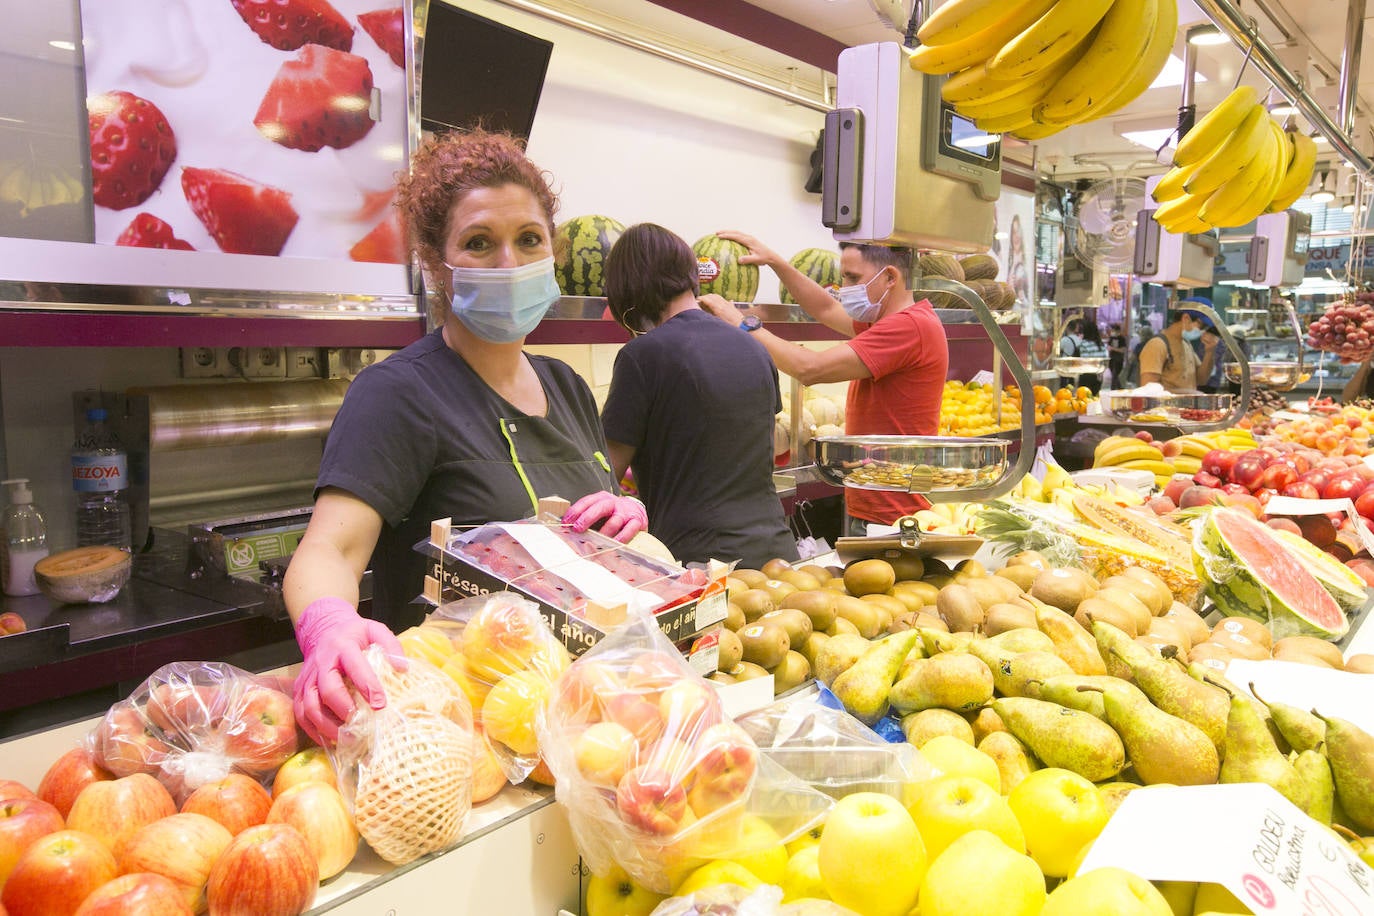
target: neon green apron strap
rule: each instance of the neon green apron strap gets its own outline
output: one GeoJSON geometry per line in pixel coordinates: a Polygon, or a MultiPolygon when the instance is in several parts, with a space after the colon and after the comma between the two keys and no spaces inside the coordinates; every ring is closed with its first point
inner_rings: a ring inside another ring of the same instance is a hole
{"type": "Polygon", "coordinates": [[[593,452],[594,457],[605,471],[613,474],[613,471],[606,457],[600,450],[593,452]]]}
{"type": "Polygon", "coordinates": [[[500,418],[498,422],[502,437],[507,441],[513,465],[519,478],[523,484],[531,503],[534,514],[538,514],[538,500],[534,490],[520,462],[514,442],[509,433],[508,425],[504,418],[500,418]]]}

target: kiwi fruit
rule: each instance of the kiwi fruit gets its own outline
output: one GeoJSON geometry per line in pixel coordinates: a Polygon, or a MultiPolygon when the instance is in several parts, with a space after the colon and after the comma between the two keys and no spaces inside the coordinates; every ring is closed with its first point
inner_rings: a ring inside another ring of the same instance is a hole
{"type": "Polygon", "coordinates": [[[860,597],[867,594],[884,593],[893,586],[897,578],[892,567],[887,561],[879,559],[864,559],[849,564],[845,569],[843,578],[846,590],[853,596],[860,597]]]}
{"type": "Polygon", "coordinates": [[[1212,629],[1212,635],[1229,634],[1237,634],[1245,636],[1250,642],[1261,644],[1267,649],[1273,649],[1272,634],[1265,625],[1257,621],[1246,617],[1233,616],[1222,618],[1212,629]]]}
{"type": "Polygon", "coordinates": [[[771,594],[761,589],[751,589],[734,598],[734,603],[742,610],[747,623],[752,623],[764,614],[777,609],[777,605],[771,594]]]}
{"type": "Polygon", "coordinates": [[[824,632],[818,631],[814,631],[799,651],[808,661],[814,667],[818,655],[820,650],[831,637],[824,632]]]}
{"type": "Polygon", "coordinates": [[[788,635],[790,648],[794,650],[799,649],[806,641],[813,631],[813,623],[811,617],[800,609],[787,608],[769,612],[759,619],[758,623],[773,623],[782,627],[788,635]]]}
{"type": "Polygon", "coordinates": [[[969,587],[952,583],[939,591],[936,604],[939,614],[952,632],[976,632],[985,620],[983,607],[969,587]]]}
{"type": "Polygon", "coordinates": [[[1359,673],[1374,674],[1374,654],[1364,653],[1356,653],[1345,660],[1344,665],[1344,670],[1351,673],[1359,673]]]}
{"type": "Polygon", "coordinates": [[[1146,635],[1159,638],[1171,643],[1178,647],[1181,653],[1186,655],[1192,646],[1191,638],[1180,622],[1164,617],[1152,618],[1146,635]]]}
{"type": "Polygon", "coordinates": [[[830,638],[817,652],[813,669],[818,679],[829,686],[839,674],[851,667],[869,648],[869,641],[857,635],[843,635],[830,638]]]}
{"type": "Polygon", "coordinates": [[[1025,564],[1013,566],[1006,566],[994,573],[992,578],[1001,578],[1013,582],[1023,592],[1029,590],[1040,572],[1038,568],[1025,564]]]}
{"type": "Polygon", "coordinates": [[[756,664],[748,662],[740,662],[738,665],[726,672],[730,676],[737,682],[741,682],[745,681],[769,676],[770,672],[766,669],[756,664]]]}
{"type": "Polygon", "coordinates": [[[1167,610],[1173,599],[1170,594],[1167,601],[1163,601],[1152,585],[1135,576],[1127,576],[1123,574],[1109,577],[1101,582],[1102,588],[1117,588],[1125,591],[1135,596],[1140,602],[1146,606],[1152,616],[1160,616],[1167,610]]]}
{"type": "Polygon", "coordinates": [[[1336,670],[1343,670],[1343,668],[1335,668],[1326,659],[1310,653],[1293,650],[1289,650],[1272,657],[1276,660],[1304,664],[1336,670]]]}
{"type": "Polygon", "coordinates": [[[1273,643],[1273,653],[1276,658],[1281,652],[1285,654],[1296,651],[1312,655],[1325,661],[1331,666],[1340,669],[1344,669],[1344,658],[1339,648],[1332,643],[1315,637],[1298,635],[1285,637],[1273,643]]]}
{"type": "Polygon", "coordinates": [[[809,573],[794,569],[789,569],[780,573],[779,578],[795,587],[798,590],[803,591],[820,590],[822,582],[809,573]]]}
{"type": "Polygon", "coordinates": [[[955,582],[953,575],[948,573],[941,573],[929,574],[922,578],[922,582],[929,584],[938,590],[946,586],[955,582]]]}
{"type": "Polygon", "coordinates": [[[884,593],[876,593],[863,596],[860,600],[873,604],[885,609],[893,617],[908,612],[908,605],[899,599],[884,593]]]}
{"type": "Polygon", "coordinates": [[[961,561],[955,565],[953,572],[956,574],[963,574],[974,577],[984,577],[988,575],[986,567],[979,561],[975,559],[970,558],[961,561]]]}
{"type": "Polygon", "coordinates": [[[724,671],[718,670],[708,675],[707,679],[714,682],[724,684],[732,684],[737,683],[737,679],[724,671]]]}
{"type": "Polygon", "coordinates": [[[766,669],[770,669],[779,663],[790,648],[791,644],[787,631],[780,625],[773,623],[765,623],[760,620],[745,627],[738,634],[742,647],[743,660],[756,664],[766,669]]]}
{"type": "Polygon", "coordinates": [[[940,708],[931,708],[906,715],[901,720],[901,726],[907,741],[918,748],[923,744],[935,737],[942,735],[950,735],[971,745],[975,744],[972,726],[961,716],[953,711],[940,708]]]}
{"type": "Polygon", "coordinates": [[[737,634],[729,629],[723,629],[719,635],[718,650],[718,669],[727,671],[735,667],[742,659],[742,644],[737,634]]]}
{"type": "Polygon", "coordinates": [[[1162,637],[1150,634],[1146,634],[1136,637],[1134,641],[1147,649],[1160,658],[1169,658],[1176,657],[1186,662],[1188,655],[1177,644],[1162,637]]]}
{"type": "Polygon", "coordinates": [[[901,632],[915,628],[916,624],[917,613],[909,610],[908,612],[894,616],[886,629],[887,633],[891,634],[901,632]]]}
{"type": "Polygon", "coordinates": [[[736,631],[746,625],[748,622],[745,614],[741,607],[732,600],[727,603],[727,614],[724,623],[726,628],[732,631],[736,631]]]}
{"type": "Polygon", "coordinates": [[[1019,604],[999,603],[987,608],[981,631],[988,636],[994,636],[1007,631],[1020,628],[1037,628],[1036,615],[1031,609],[1019,604]]]}
{"type": "Polygon", "coordinates": [[[881,631],[879,610],[875,604],[850,596],[839,596],[836,600],[835,608],[838,617],[846,619],[853,624],[859,634],[867,639],[872,639],[881,631]]]}
{"type": "Polygon", "coordinates": [[[818,581],[822,585],[834,577],[828,568],[815,564],[807,564],[797,568],[797,571],[809,574],[818,581]]]}
{"type": "Polygon", "coordinates": [[[772,671],[774,678],[774,691],[775,697],[804,683],[811,676],[811,666],[807,659],[797,651],[789,651],[781,662],[772,671]]]}
{"type": "Polygon", "coordinates": [[[1207,624],[1198,613],[1180,602],[1173,602],[1160,619],[1172,620],[1182,626],[1189,637],[1190,645],[1195,645],[1208,639],[1211,631],[1207,624]]]}
{"type": "Polygon", "coordinates": [[[889,592],[907,592],[913,594],[922,599],[922,605],[934,604],[940,588],[926,581],[898,580],[889,592]]]}
{"type": "Polygon", "coordinates": [[[1010,566],[1026,565],[1040,571],[1045,571],[1051,566],[1042,554],[1034,550],[1025,550],[1017,553],[1008,558],[1005,565],[1010,566]]]}
{"type": "Polygon", "coordinates": [[[914,622],[915,627],[919,629],[929,629],[946,633],[950,632],[948,626],[939,615],[935,606],[928,606],[916,615],[914,622]]]}
{"type": "Polygon", "coordinates": [[[747,582],[732,575],[728,575],[726,581],[727,599],[732,600],[739,595],[750,588],[747,582]]]}
{"type": "Polygon", "coordinates": [[[1094,598],[1088,598],[1081,601],[1073,613],[1078,623],[1091,632],[1093,621],[1102,621],[1118,628],[1133,638],[1138,635],[1135,615],[1116,604],[1105,600],[1094,598]]]}
{"type": "Polygon", "coordinates": [[[830,626],[823,631],[827,635],[833,637],[841,635],[847,635],[860,636],[859,630],[855,624],[849,620],[843,617],[837,616],[830,626]]]}
{"type": "Polygon", "coordinates": [[[1100,601],[1109,601],[1131,614],[1135,620],[1137,635],[1147,632],[1151,620],[1154,616],[1149,607],[1133,594],[1125,589],[1113,587],[1106,587],[1098,590],[1092,597],[1100,601]]]}
{"type": "Polygon", "coordinates": [[[849,594],[841,577],[833,577],[823,584],[823,588],[841,594],[849,594]]]}
{"type": "Polygon", "coordinates": [[[1081,603],[1094,593],[1076,571],[1068,568],[1046,569],[1038,574],[1032,585],[1029,594],[1038,600],[1071,614],[1075,612],[1081,603]]]}
{"type": "Polygon", "coordinates": [[[1224,671],[1229,663],[1237,657],[1229,648],[1209,640],[1195,645],[1189,650],[1188,659],[1190,663],[1195,662],[1212,668],[1218,671],[1224,671]]]}
{"type": "Polygon", "coordinates": [[[780,558],[773,558],[764,563],[759,569],[770,579],[781,579],[783,571],[789,571],[793,569],[792,565],[788,562],[780,558]]]}
{"type": "Polygon", "coordinates": [[[750,588],[758,588],[770,577],[760,571],[746,568],[736,568],[729,573],[730,577],[737,579],[743,582],[750,588]]]}
{"type": "Polygon", "coordinates": [[[787,595],[779,605],[779,609],[796,609],[802,611],[810,618],[813,630],[827,630],[835,619],[836,595],[824,588],[807,591],[798,591],[787,595]]]}
{"type": "Polygon", "coordinates": [[[1161,609],[1155,612],[1157,616],[1163,613],[1174,600],[1172,591],[1168,584],[1156,573],[1143,567],[1135,566],[1128,566],[1120,574],[1134,578],[1151,586],[1157,594],[1157,604],[1161,609]]]}
{"type": "Polygon", "coordinates": [[[913,591],[895,586],[884,594],[901,602],[907,611],[913,613],[920,610],[926,603],[922,597],[913,591]]]}
{"type": "Polygon", "coordinates": [[[895,556],[885,558],[893,570],[897,580],[920,580],[925,573],[926,563],[919,555],[902,553],[895,556]]]}
{"type": "Polygon", "coordinates": [[[1270,649],[1266,646],[1249,638],[1246,634],[1240,632],[1214,631],[1212,635],[1207,642],[1225,647],[1236,657],[1258,661],[1268,659],[1272,656],[1270,649]]]}
{"type": "Polygon", "coordinates": [[[775,605],[788,595],[793,593],[799,590],[796,586],[786,581],[778,579],[769,579],[758,589],[766,592],[773,598],[775,605]]]}

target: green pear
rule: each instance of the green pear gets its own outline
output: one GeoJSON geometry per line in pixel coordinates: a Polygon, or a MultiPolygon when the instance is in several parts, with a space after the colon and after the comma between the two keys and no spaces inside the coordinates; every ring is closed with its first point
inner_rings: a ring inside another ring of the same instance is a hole
{"type": "Polygon", "coordinates": [[[973,634],[954,634],[924,627],[918,627],[917,631],[926,656],[932,658],[940,654],[949,653],[966,652],[973,641],[973,634]]]}
{"type": "Polygon", "coordinates": [[[1308,815],[1321,823],[1329,825],[1332,821],[1332,810],[1334,799],[1334,785],[1332,771],[1326,758],[1319,749],[1309,749],[1297,754],[1293,762],[1298,781],[1306,796],[1306,803],[1301,806],[1308,815]]]}
{"type": "Polygon", "coordinates": [[[908,630],[877,640],[852,666],[836,677],[831,687],[832,691],[849,712],[867,725],[873,725],[888,712],[888,695],[900,667],[919,637],[918,631],[908,630]]]}
{"type": "Polygon", "coordinates": [[[904,680],[919,663],[925,661],[926,657],[923,648],[918,640],[917,644],[911,650],[903,661],[896,678],[897,681],[904,680]]]}
{"type": "MultiPolygon", "coordinates": [[[[1212,742],[1218,754],[1224,753],[1226,737],[1226,722],[1230,706],[1229,698],[1223,690],[1192,678],[1176,664],[1148,651],[1136,652],[1140,647],[1118,630],[1120,637],[1131,644],[1130,650],[1110,632],[1097,637],[1104,653],[1117,658],[1129,667],[1132,679],[1156,707],[1170,715],[1184,720],[1201,729],[1212,742]]],[[[1101,622],[1094,625],[1094,632],[1117,629],[1101,622]]]]}
{"type": "Polygon", "coordinates": [[[1137,642],[1123,630],[1104,621],[1094,620],[1091,630],[1106,668],[1107,674],[1129,680],[1131,676],[1130,663],[1146,661],[1151,654],[1150,651],[1137,642]]]}
{"type": "Polygon", "coordinates": [[[1308,799],[1294,768],[1277,746],[1264,721],[1253,704],[1240,691],[1231,694],[1227,725],[1226,741],[1220,772],[1220,783],[1260,782],[1269,785],[1301,808],[1308,799]]]}
{"type": "Polygon", "coordinates": [[[1249,683],[1249,692],[1267,707],[1274,725],[1293,751],[1301,752],[1315,749],[1322,744],[1325,739],[1326,726],[1319,717],[1297,707],[1282,703],[1266,701],[1257,693],[1254,683],[1249,683]]]}
{"type": "Polygon", "coordinates": [[[1326,725],[1325,751],[1335,785],[1335,794],[1348,819],[1362,830],[1374,830],[1374,737],[1348,721],[1339,718],[1323,716],[1316,713],[1326,725]]]}
{"type": "Polygon", "coordinates": [[[1036,698],[1048,701],[1089,713],[1100,719],[1106,719],[1103,697],[1106,692],[1117,692],[1130,693],[1146,701],[1145,696],[1134,684],[1109,675],[1090,675],[1073,674],[1052,677],[1038,685],[1036,698]],[[1097,690],[1080,690],[1080,687],[1093,687],[1097,690]]]}
{"type": "Polygon", "coordinates": [[[969,653],[983,661],[991,671],[996,691],[1003,696],[1032,697],[1037,696],[1039,684],[1054,676],[1073,674],[1073,670],[1062,658],[1050,651],[1013,652],[991,640],[984,640],[970,644],[969,653]]]}
{"type": "Polygon", "coordinates": [[[1042,651],[1053,652],[1055,643],[1048,635],[1036,629],[1022,627],[1009,630],[991,637],[987,637],[980,641],[983,645],[996,646],[1016,654],[1033,651],[1042,651]]]}
{"type": "Polygon", "coordinates": [[[1023,743],[1008,731],[998,731],[990,734],[977,744],[977,750],[990,757],[996,762],[1001,780],[1000,793],[1005,797],[1033,771],[1040,769],[1040,765],[1023,743]]]}
{"type": "Polygon", "coordinates": [[[1125,751],[1120,737],[1110,726],[1090,714],[1045,701],[1021,697],[1005,697],[994,700],[992,705],[1011,733],[1024,743],[1045,766],[1068,769],[1093,782],[1109,780],[1120,772],[1125,762],[1125,751]]]}
{"type": "Polygon", "coordinates": [[[992,699],[994,684],[993,675],[985,662],[969,653],[954,653],[923,660],[912,665],[907,676],[894,683],[889,692],[888,700],[893,709],[902,714],[932,708],[942,708],[961,712],[982,708],[992,699]]]}
{"type": "MultiPolygon", "coordinates": [[[[1106,721],[1120,736],[1136,774],[1144,784],[1205,785],[1217,783],[1220,765],[1216,748],[1206,733],[1191,723],[1162,711],[1142,695],[1135,696],[1125,691],[1113,691],[1103,694],[1106,721]]],[[[1084,691],[1095,691],[1094,687],[1084,687],[1084,691]]]]}
{"type": "Polygon", "coordinates": [[[855,634],[842,634],[827,639],[817,654],[815,668],[816,678],[828,686],[833,684],[839,675],[854,665],[871,646],[869,641],[855,634]]]}

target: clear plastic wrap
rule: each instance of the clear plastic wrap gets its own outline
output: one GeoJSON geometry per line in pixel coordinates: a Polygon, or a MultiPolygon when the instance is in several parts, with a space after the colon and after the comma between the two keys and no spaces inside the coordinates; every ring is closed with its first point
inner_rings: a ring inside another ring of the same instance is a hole
{"type": "Polygon", "coordinates": [[[367,648],[365,658],[380,680],[386,696],[386,706],[375,711],[355,692],[355,710],[340,729],[338,742],[331,755],[337,773],[340,792],[351,807],[359,833],[384,860],[398,866],[457,843],[470,804],[475,730],[469,701],[453,680],[424,660],[410,659],[406,671],[395,671],[378,645],[367,648]]]}
{"type": "Polygon", "coordinates": [[[663,900],[649,916],[860,916],[853,911],[829,900],[811,899],[786,903],[782,902],[782,889],[767,884],[752,891],[739,885],[724,884],[706,888],[691,894],[663,900]]]}
{"type": "Polygon", "coordinates": [[[440,669],[462,689],[474,713],[474,721],[486,736],[508,781],[519,784],[538,766],[540,758],[535,730],[535,713],[543,704],[555,681],[571,662],[571,656],[544,623],[536,604],[508,591],[444,604],[428,615],[419,629],[442,634],[452,648],[440,669]]]}
{"type": "Polygon", "coordinates": [[[249,775],[269,787],[275,770],[296,751],[301,741],[294,718],[290,685],[272,677],[258,676],[221,662],[172,662],[156,670],[125,699],[114,704],[90,735],[90,746],[97,763],[119,777],[143,772],[159,778],[179,804],[195,789],[236,772],[249,775]]]}
{"type": "Polygon", "coordinates": [[[831,800],[764,758],[748,735],[727,717],[711,684],[693,672],[648,615],[637,614],[571,665],[558,680],[538,723],[539,746],[556,780],[557,798],[566,808],[577,844],[592,871],[602,875],[618,864],[637,884],[665,894],[692,870],[710,860],[759,851],[795,837],[823,818],[831,800]]]}
{"type": "Polygon", "coordinates": [[[776,702],[737,718],[736,723],[751,737],[765,756],[821,792],[837,799],[856,792],[877,792],[889,795],[906,804],[910,800],[912,787],[935,777],[939,773],[910,743],[891,743],[848,713],[808,698],[776,702]]]}

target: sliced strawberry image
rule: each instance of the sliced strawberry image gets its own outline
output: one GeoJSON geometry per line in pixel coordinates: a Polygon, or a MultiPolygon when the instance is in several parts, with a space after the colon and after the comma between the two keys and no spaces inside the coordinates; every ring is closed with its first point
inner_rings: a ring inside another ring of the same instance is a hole
{"type": "Polygon", "coordinates": [[[404,67],[406,46],[403,17],[404,7],[396,7],[390,9],[378,10],[359,14],[357,18],[362,28],[398,67],[404,67]]]}
{"type": "Polygon", "coordinates": [[[262,41],[275,48],[286,51],[295,50],[308,43],[315,43],[343,51],[351,50],[354,29],[342,15],[326,0],[230,0],[236,11],[262,41]]]}
{"type": "Polygon", "coordinates": [[[116,246],[125,246],[177,250],[195,250],[192,245],[176,237],[173,228],[166,222],[147,212],[140,212],[115,241],[116,246]]]}
{"type": "Polygon", "coordinates": [[[393,213],[379,223],[349,249],[349,256],[353,261],[382,263],[405,263],[406,253],[402,234],[397,216],[393,213]]]}
{"type": "Polygon", "coordinates": [[[309,43],[299,51],[296,58],[282,64],[261,101],[253,123],[264,136],[285,147],[312,152],[327,146],[343,150],[367,135],[375,123],[369,116],[373,81],[369,64],[363,57],[309,43]]]}
{"type": "Polygon", "coordinates": [[[226,252],[278,256],[299,217],[291,205],[289,193],[254,181],[236,173],[224,170],[183,167],[181,181],[184,194],[189,205],[222,250],[226,252]]]}
{"type": "Polygon", "coordinates": [[[163,113],[152,102],[126,91],[118,90],[97,95],[88,100],[88,121],[92,162],[93,200],[98,205],[118,210],[141,204],[159,187],[176,156],[177,146],[175,136],[163,113]]]}

